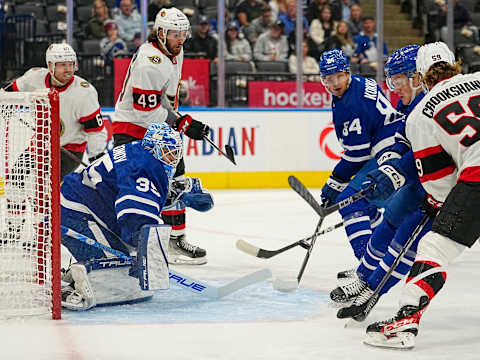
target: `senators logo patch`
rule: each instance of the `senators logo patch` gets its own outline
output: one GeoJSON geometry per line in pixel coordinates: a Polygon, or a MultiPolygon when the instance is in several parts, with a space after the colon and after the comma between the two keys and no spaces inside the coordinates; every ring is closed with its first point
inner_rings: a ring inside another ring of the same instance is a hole
{"type": "Polygon", "coordinates": [[[89,86],[91,85],[87,82],[85,81],[81,81],[83,82],[80,82],[80,86],[84,87],[85,88],[91,87],[89,86]]]}
{"type": "Polygon", "coordinates": [[[147,58],[154,64],[160,64],[161,62],[161,58],[157,56],[152,56],[147,58]]]}
{"type": "Polygon", "coordinates": [[[163,9],[160,14],[161,17],[163,17],[167,14],[166,13],[163,9]]]}

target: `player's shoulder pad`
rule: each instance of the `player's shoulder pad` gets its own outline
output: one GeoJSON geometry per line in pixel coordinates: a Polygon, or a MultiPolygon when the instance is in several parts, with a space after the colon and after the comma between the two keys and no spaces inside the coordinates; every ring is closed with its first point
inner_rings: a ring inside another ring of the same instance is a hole
{"type": "Polygon", "coordinates": [[[22,77],[27,78],[38,77],[42,77],[46,76],[49,72],[47,68],[37,67],[33,67],[26,71],[22,77]]]}
{"type": "Polygon", "coordinates": [[[76,75],[73,76],[75,76],[74,83],[75,88],[79,91],[84,94],[90,94],[96,96],[98,96],[97,91],[93,85],[89,82],[81,77],[76,75]]]}

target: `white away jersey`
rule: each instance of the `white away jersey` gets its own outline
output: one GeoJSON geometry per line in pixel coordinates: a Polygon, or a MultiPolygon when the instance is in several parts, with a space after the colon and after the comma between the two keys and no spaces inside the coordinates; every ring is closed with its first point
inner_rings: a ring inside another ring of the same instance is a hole
{"type": "Polygon", "coordinates": [[[122,90],[115,107],[115,120],[113,124],[113,132],[131,135],[139,139],[143,138],[146,130],[153,121],[161,122],[166,121],[168,116],[176,118],[173,112],[178,106],[178,93],[183,61],[183,49],[178,56],[170,58],[165,55],[152,43],[143,43],[133,58],[126,75],[122,90]]]}
{"type": "Polygon", "coordinates": [[[411,143],[419,176],[422,184],[426,191],[438,201],[443,202],[454,185],[461,180],[469,182],[480,182],[480,138],[480,73],[458,75],[440,82],[429,92],[408,117],[406,125],[406,134],[411,143]]]}
{"type": "MultiPolygon", "coordinates": [[[[60,99],[60,125],[61,134],[60,145],[68,150],[79,152],[84,152],[88,142],[88,149],[89,157],[93,157],[104,151],[106,147],[107,137],[102,118],[96,89],[89,83],[82,78],[74,75],[68,84],[60,88],[55,88],[58,90],[60,99]]],[[[12,86],[15,91],[27,92],[52,87],[51,82],[51,75],[46,68],[32,68],[14,82],[12,86]]]]}

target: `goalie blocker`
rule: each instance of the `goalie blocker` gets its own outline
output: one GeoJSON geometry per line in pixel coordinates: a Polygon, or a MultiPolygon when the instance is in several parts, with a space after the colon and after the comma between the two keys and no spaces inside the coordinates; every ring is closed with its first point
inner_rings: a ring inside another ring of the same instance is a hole
{"type": "Polygon", "coordinates": [[[150,300],[153,295],[153,290],[161,289],[162,290],[169,289],[168,246],[171,228],[167,225],[144,225],[140,231],[137,250],[137,261],[133,263],[119,257],[114,257],[89,260],[72,264],[69,269],[65,271],[62,277],[62,306],[71,310],[87,310],[97,306],[107,306],[134,303],[150,300]]]}

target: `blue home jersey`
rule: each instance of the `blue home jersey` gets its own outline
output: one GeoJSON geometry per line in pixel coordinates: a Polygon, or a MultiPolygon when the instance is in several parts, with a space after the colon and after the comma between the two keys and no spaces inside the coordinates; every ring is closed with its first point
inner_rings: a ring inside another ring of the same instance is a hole
{"type": "Polygon", "coordinates": [[[86,221],[91,220],[95,221],[121,237],[123,241],[130,245],[137,246],[136,234],[144,224],[161,224],[161,211],[168,195],[169,180],[167,176],[162,163],[146,150],[142,146],[140,142],[136,141],[115,148],[81,171],[72,173],[66,176],[61,188],[61,214],[80,217],[86,221]]]}
{"type": "Polygon", "coordinates": [[[337,137],[344,150],[342,158],[335,168],[334,173],[337,177],[347,180],[357,173],[360,168],[371,158],[380,156],[386,149],[395,143],[395,134],[399,126],[403,126],[405,116],[396,111],[373,79],[352,75],[349,87],[341,98],[333,96],[333,120],[337,137]]]}

